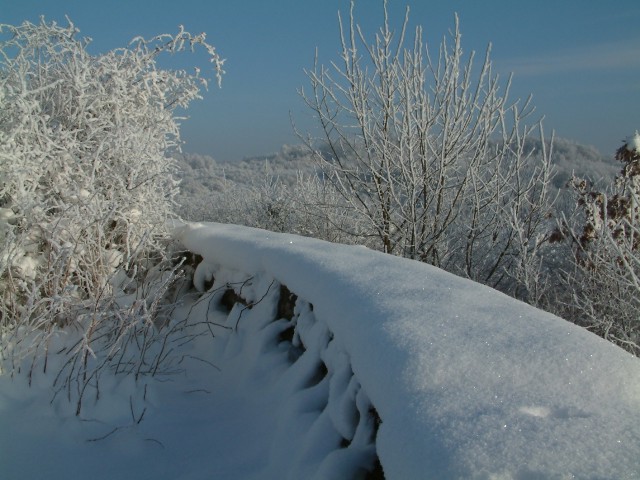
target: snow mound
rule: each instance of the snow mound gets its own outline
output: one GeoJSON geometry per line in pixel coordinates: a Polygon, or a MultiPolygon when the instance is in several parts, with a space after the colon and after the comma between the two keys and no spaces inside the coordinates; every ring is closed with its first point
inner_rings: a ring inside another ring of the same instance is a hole
{"type": "Polygon", "coordinates": [[[635,135],[630,136],[625,139],[625,146],[628,151],[633,152],[640,154],[640,133],[636,131],[635,135]]]}
{"type": "MultiPolygon", "coordinates": [[[[321,241],[243,227],[214,224],[191,224],[178,228],[175,235],[187,249],[205,258],[195,278],[220,267],[255,274],[266,273],[313,306],[314,315],[338,340],[356,379],[381,419],[375,445],[387,479],[519,478],[633,478],[640,470],[640,362],[636,358],[579,327],[487,288],[421,263],[378,253],[362,247],[336,245],[321,241]]],[[[347,435],[354,428],[347,408],[327,411],[332,423],[347,435]]],[[[331,383],[339,386],[340,395],[353,396],[339,358],[335,358],[336,372],[331,383]]]]}
{"type": "Polygon", "coordinates": [[[32,368],[34,376],[0,374],[0,478],[109,479],[117,478],[251,480],[384,478],[391,479],[635,479],[640,471],[640,361],[628,353],[582,329],[480,285],[417,262],[386,255],[356,246],[347,246],[249,228],[216,224],[177,224],[174,234],[190,252],[182,299],[172,311],[159,345],[142,343],[144,350],[157,348],[167,360],[158,375],[125,375],[102,369],[94,394],[86,396],[80,417],[66,398],[77,394],[65,388],[52,398],[51,381],[65,359],[55,354],[65,342],[75,342],[72,330],[53,330],[45,372],[40,358],[32,368]]]}

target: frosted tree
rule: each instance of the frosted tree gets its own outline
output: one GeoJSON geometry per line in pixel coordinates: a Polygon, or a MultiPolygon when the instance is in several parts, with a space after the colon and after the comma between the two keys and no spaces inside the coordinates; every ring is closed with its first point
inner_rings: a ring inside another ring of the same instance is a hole
{"type": "Polygon", "coordinates": [[[29,349],[47,349],[47,333],[60,326],[71,326],[83,332],[82,348],[76,349],[86,362],[95,355],[97,338],[116,346],[123,333],[132,331],[127,322],[152,322],[156,317],[159,302],[152,289],[144,292],[149,297],[119,302],[118,295],[140,292],[141,281],[164,261],[167,235],[166,220],[172,215],[173,199],[177,190],[172,153],[180,148],[177,108],[186,108],[208,84],[197,68],[194,73],[159,68],[158,56],[201,49],[212,63],[220,83],[223,61],[203,35],[192,35],[181,27],[175,35],[163,34],[151,39],[135,38],[128,46],[97,55],[88,54],[89,39],[77,38],[78,30],[71,22],[65,27],[43,20],[38,24],[0,25],[0,226],[3,243],[0,261],[0,322],[6,346],[8,335],[33,333],[40,340],[23,342],[29,349]],[[106,335],[103,328],[113,328],[119,321],[122,325],[106,335]]]}
{"type": "Polygon", "coordinates": [[[411,41],[407,30],[409,10],[399,31],[391,29],[385,1],[383,25],[370,43],[355,21],[353,1],[347,25],[339,17],[341,48],[340,58],[328,67],[320,65],[316,54],[315,68],[307,72],[311,90],[301,90],[301,95],[319,122],[321,139],[304,138],[313,150],[319,140],[325,147],[316,155],[331,182],[350,207],[355,218],[350,232],[382,251],[430,263],[536,303],[539,299],[540,254],[552,205],[549,190],[552,173],[549,151],[542,140],[542,151],[536,152],[527,148],[528,140],[537,130],[542,137],[542,125],[526,126],[524,121],[533,111],[530,102],[508,101],[510,79],[503,83],[493,71],[488,48],[480,64],[476,66],[474,53],[464,56],[457,16],[453,32],[441,43],[437,56],[433,57],[423,39],[422,28],[418,26],[411,41]]]}
{"type": "Polygon", "coordinates": [[[572,243],[574,256],[573,268],[566,278],[566,288],[568,292],[563,313],[569,318],[628,350],[636,355],[640,355],[640,133],[626,138],[624,144],[616,151],[616,159],[623,163],[622,169],[608,190],[602,191],[596,189],[586,180],[574,177],[570,183],[576,197],[580,215],[576,218],[565,221],[558,234],[572,243]]]}

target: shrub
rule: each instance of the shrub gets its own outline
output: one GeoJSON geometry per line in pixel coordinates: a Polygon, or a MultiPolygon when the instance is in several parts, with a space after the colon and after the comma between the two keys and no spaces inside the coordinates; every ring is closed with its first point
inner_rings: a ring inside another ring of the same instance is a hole
{"type": "MultiPolygon", "coordinates": [[[[60,325],[72,325],[82,331],[82,345],[75,352],[86,360],[96,355],[95,339],[107,340],[106,350],[122,339],[117,331],[108,336],[98,334],[102,327],[125,317],[128,322],[151,322],[158,310],[158,297],[165,288],[158,288],[143,301],[119,300],[119,296],[136,293],[141,281],[165,259],[166,221],[171,216],[177,183],[173,176],[175,165],[171,153],[180,148],[177,109],[187,107],[208,84],[196,68],[195,73],[159,68],[157,57],[202,47],[213,63],[220,82],[223,61],[203,35],[192,35],[181,27],[176,35],[163,34],[151,39],[136,38],[127,46],[97,56],[87,53],[88,39],[77,38],[78,31],[71,22],[65,27],[43,20],[38,24],[0,25],[0,162],[0,233],[3,243],[0,259],[0,322],[5,347],[13,337],[12,353],[20,357],[46,348],[50,332],[60,325]],[[32,339],[26,342],[15,341],[15,336],[32,339]]],[[[166,285],[166,278],[159,274],[159,285],[166,285]]]]}
{"type": "MultiPolygon", "coordinates": [[[[318,151],[317,158],[338,192],[345,200],[356,219],[356,227],[350,233],[365,239],[377,239],[376,247],[385,252],[423,261],[491,286],[534,303],[538,301],[540,250],[544,242],[553,200],[549,193],[552,176],[549,150],[543,149],[537,157],[526,140],[542,129],[540,125],[526,126],[525,119],[532,112],[531,103],[508,100],[510,80],[502,84],[493,72],[488,50],[479,68],[474,65],[474,55],[464,56],[457,19],[452,35],[441,43],[438,55],[432,56],[423,41],[421,28],[417,27],[412,39],[408,40],[408,9],[403,26],[396,33],[390,26],[385,6],[385,22],[370,44],[354,19],[353,3],[346,27],[340,19],[341,50],[339,60],[326,67],[318,64],[308,73],[311,89],[300,92],[319,124],[324,152],[318,151]]],[[[307,140],[309,148],[316,149],[317,142],[307,140]]]]}
{"type": "Polygon", "coordinates": [[[636,355],[640,353],[640,133],[627,139],[617,151],[615,158],[623,163],[623,167],[613,183],[604,191],[595,188],[586,180],[574,177],[570,183],[576,199],[579,215],[565,221],[558,235],[568,238],[573,248],[573,266],[565,280],[566,290],[570,293],[564,302],[564,315],[636,355]]]}

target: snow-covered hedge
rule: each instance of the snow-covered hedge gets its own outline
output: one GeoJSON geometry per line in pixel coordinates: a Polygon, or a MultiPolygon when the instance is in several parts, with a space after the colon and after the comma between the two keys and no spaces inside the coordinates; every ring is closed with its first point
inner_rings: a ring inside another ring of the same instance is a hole
{"type": "MultiPolygon", "coordinates": [[[[340,364],[332,355],[338,351],[381,420],[375,445],[386,479],[531,478],[633,478],[640,469],[640,363],[632,355],[581,328],[480,285],[419,262],[394,257],[357,246],[342,246],[307,238],[242,227],[216,224],[189,224],[178,229],[176,236],[189,250],[204,257],[193,275],[196,287],[205,291],[222,271],[233,271],[267,291],[271,281],[285,286],[305,305],[312,305],[314,320],[333,346],[323,352],[328,377],[338,374],[329,365],[340,364]]],[[[308,448],[307,442],[289,444],[286,458],[296,458],[298,448],[308,448]]],[[[247,306],[238,304],[234,315],[238,322],[248,321],[241,313],[247,306]]],[[[240,282],[235,287],[238,302],[243,293],[240,282]]],[[[280,421],[300,422],[295,416],[280,421]]],[[[256,299],[267,294],[253,292],[256,299]]]]}

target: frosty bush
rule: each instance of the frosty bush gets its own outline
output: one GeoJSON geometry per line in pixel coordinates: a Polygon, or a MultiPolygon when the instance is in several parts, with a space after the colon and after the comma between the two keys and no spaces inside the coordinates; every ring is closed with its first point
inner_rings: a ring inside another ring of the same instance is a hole
{"type": "MultiPolygon", "coordinates": [[[[323,143],[329,150],[317,156],[340,195],[346,200],[357,220],[353,234],[366,239],[376,239],[379,250],[426,262],[497,288],[535,304],[540,296],[540,260],[539,255],[553,201],[549,194],[551,178],[550,152],[543,148],[537,159],[526,140],[542,127],[538,125],[528,126],[523,123],[532,110],[529,102],[508,101],[510,80],[502,84],[493,72],[488,50],[482,63],[476,68],[473,54],[464,57],[457,20],[451,36],[443,41],[435,58],[423,42],[421,27],[417,27],[412,40],[407,41],[408,13],[399,32],[393,32],[384,7],[385,20],[374,41],[369,42],[355,21],[353,4],[347,26],[340,20],[341,50],[339,61],[326,68],[316,61],[315,68],[308,72],[311,88],[300,92],[319,123],[323,143]]],[[[308,146],[316,148],[311,138],[308,146]]]]}
{"type": "Polygon", "coordinates": [[[573,248],[573,268],[567,275],[565,285],[570,297],[564,300],[565,305],[562,314],[636,355],[640,355],[640,134],[636,133],[625,141],[624,145],[617,150],[616,159],[623,163],[623,167],[613,183],[605,192],[595,188],[586,180],[574,177],[570,183],[578,203],[579,215],[565,222],[558,236],[568,238],[573,248]]]}
{"type": "MultiPolygon", "coordinates": [[[[87,53],[88,39],[77,39],[78,31],[71,22],[65,27],[42,20],[38,25],[26,22],[19,26],[0,25],[0,234],[3,240],[0,261],[0,322],[5,347],[14,335],[37,337],[39,341],[24,342],[25,349],[46,349],[48,334],[57,326],[72,325],[83,331],[83,343],[78,349],[85,361],[95,355],[96,337],[116,345],[119,333],[98,336],[99,326],[117,317],[138,321],[152,321],[157,311],[157,299],[152,295],[144,299],[145,305],[132,301],[117,301],[118,295],[135,292],[149,271],[163,261],[167,235],[165,224],[172,211],[177,186],[171,152],[180,148],[177,108],[186,108],[207,85],[197,68],[194,73],[158,68],[158,56],[203,48],[212,63],[220,82],[223,61],[203,35],[192,35],[181,28],[176,35],[163,34],[148,40],[138,37],[127,46],[97,56],[87,53]]],[[[166,279],[158,272],[159,287],[154,290],[159,296],[166,288],[166,279]]]]}
{"type": "Polygon", "coordinates": [[[247,184],[235,182],[226,179],[221,182],[217,191],[211,191],[197,197],[186,197],[180,211],[182,217],[192,221],[210,221],[249,226],[279,232],[291,233],[341,243],[348,243],[354,239],[342,233],[353,220],[347,213],[342,200],[336,193],[332,186],[316,175],[297,171],[295,181],[287,183],[280,177],[266,171],[262,175],[253,171],[254,178],[247,184]]]}

